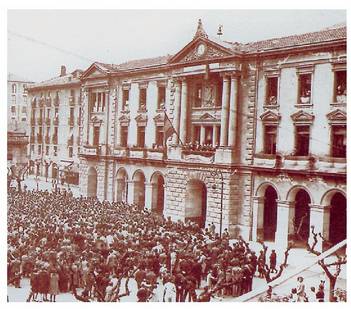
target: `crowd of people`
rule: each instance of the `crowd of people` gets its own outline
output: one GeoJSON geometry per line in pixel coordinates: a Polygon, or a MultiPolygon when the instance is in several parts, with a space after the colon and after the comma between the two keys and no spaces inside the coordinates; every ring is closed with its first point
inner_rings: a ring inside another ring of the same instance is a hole
{"type": "Polygon", "coordinates": [[[252,289],[252,282],[258,267],[259,262],[255,254],[243,240],[230,244],[227,231],[220,237],[211,226],[201,229],[194,223],[173,222],[139,207],[121,202],[113,203],[92,198],[76,198],[67,193],[57,193],[38,191],[26,191],[20,192],[11,189],[8,193],[8,284],[20,288],[22,278],[29,278],[31,287],[27,301],[56,301],[56,296],[60,293],[71,293],[79,301],[118,301],[125,296],[135,294],[135,301],[163,301],[167,302],[206,301],[227,296],[236,297],[248,292],[252,289]],[[130,280],[135,280],[138,289],[131,291],[130,280]],[[163,291],[160,296],[155,290],[163,291]]]}

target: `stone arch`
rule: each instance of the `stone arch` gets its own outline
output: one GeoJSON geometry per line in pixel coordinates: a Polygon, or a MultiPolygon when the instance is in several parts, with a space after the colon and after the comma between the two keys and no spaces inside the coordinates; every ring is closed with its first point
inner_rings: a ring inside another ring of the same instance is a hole
{"type": "Polygon", "coordinates": [[[335,194],[335,193],[339,193],[343,195],[345,198],[347,197],[345,192],[343,190],[335,188],[334,188],[325,192],[322,197],[320,203],[320,205],[325,206],[330,206],[331,199],[332,199],[335,194]]]}
{"type": "Polygon", "coordinates": [[[199,171],[189,171],[186,177],[187,182],[194,180],[198,180],[203,182],[206,186],[208,183],[208,177],[209,177],[207,172],[199,171]]]}
{"type": "Polygon", "coordinates": [[[128,178],[128,174],[125,168],[123,167],[122,167],[118,169],[118,170],[115,177],[115,201],[120,202],[127,202],[127,198],[128,184],[127,186],[128,178]]]}
{"type": "Polygon", "coordinates": [[[277,194],[277,199],[280,200],[280,193],[277,187],[274,183],[270,182],[267,181],[260,184],[259,185],[256,190],[255,195],[256,196],[260,197],[264,196],[265,193],[267,188],[270,186],[274,188],[277,194]]]}
{"type": "Polygon", "coordinates": [[[297,194],[299,190],[303,190],[307,192],[310,198],[312,205],[313,203],[313,196],[310,191],[309,189],[304,186],[300,185],[296,185],[289,189],[288,193],[287,191],[286,200],[294,203],[296,195],[297,194]]]}
{"type": "Polygon", "coordinates": [[[151,210],[156,213],[162,215],[164,210],[164,193],[165,179],[162,173],[158,171],[156,171],[151,175],[150,180],[150,184],[152,188],[152,189],[151,210]]]}
{"type": "Polygon", "coordinates": [[[347,197],[344,191],[337,189],[331,189],[326,192],[323,196],[321,200],[321,205],[329,210],[326,213],[329,218],[326,221],[327,225],[327,233],[329,242],[334,245],[347,238],[347,197]]]}
{"type": "Polygon", "coordinates": [[[197,223],[201,227],[205,227],[206,223],[207,213],[207,190],[206,183],[202,179],[196,178],[192,178],[187,181],[185,201],[185,221],[189,220],[197,223]]]}
{"type": "Polygon", "coordinates": [[[133,195],[133,203],[137,205],[141,208],[144,208],[145,204],[145,182],[146,180],[144,172],[140,169],[139,169],[134,172],[132,179],[133,181],[134,190],[133,195]]]}
{"type": "Polygon", "coordinates": [[[96,197],[97,195],[97,189],[98,179],[97,170],[93,167],[89,167],[88,171],[87,175],[88,174],[87,193],[87,197],[96,197]]]}

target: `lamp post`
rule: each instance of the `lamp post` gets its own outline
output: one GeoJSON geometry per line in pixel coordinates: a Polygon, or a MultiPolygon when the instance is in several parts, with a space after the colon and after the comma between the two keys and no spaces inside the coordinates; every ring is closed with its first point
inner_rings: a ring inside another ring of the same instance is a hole
{"type": "MultiPolygon", "coordinates": [[[[219,169],[215,169],[210,172],[211,176],[215,179],[215,177],[220,177],[221,185],[221,189],[220,206],[220,238],[222,235],[222,226],[223,208],[223,191],[224,183],[223,172],[219,169]]],[[[213,187],[213,189],[216,189],[216,184],[214,184],[213,187]]]]}

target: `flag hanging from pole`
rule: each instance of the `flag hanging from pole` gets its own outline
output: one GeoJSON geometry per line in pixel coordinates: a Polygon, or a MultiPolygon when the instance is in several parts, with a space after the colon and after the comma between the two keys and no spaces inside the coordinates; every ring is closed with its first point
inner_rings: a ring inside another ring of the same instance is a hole
{"type": "Polygon", "coordinates": [[[176,131],[173,126],[172,123],[166,113],[166,111],[164,111],[164,116],[165,114],[164,121],[164,143],[166,147],[166,143],[169,137],[173,135],[176,131]]]}

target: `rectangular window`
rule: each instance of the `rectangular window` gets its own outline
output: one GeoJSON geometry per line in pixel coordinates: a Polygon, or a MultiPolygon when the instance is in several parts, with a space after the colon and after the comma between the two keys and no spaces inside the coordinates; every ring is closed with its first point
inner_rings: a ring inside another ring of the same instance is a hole
{"type": "Polygon", "coordinates": [[[160,147],[162,147],[164,143],[164,128],[161,126],[156,126],[156,131],[155,144],[160,147]]]}
{"type": "Polygon", "coordinates": [[[38,145],[38,155],[41,155],[42,150],[42,146],[40,145],[38,145]]]}
{"type": "Polygon", "coordinates": [[[310,131],[310,127],[308,126],[297,126],[295,127],[296,137],[296,151],[295,155],[300,156],[308,156],[309,154],[309,149],[310,131]]]}
{"type": "Polygon", "coordinates": [[[331,151],[332,157],[342,158],[346,158],[346,145],[347,141],[346,134],[346,126],[344,125],[333,125],[331,128],[332,142],[332,147],[331,151]]]}
{"type": "Polygon", "coordinates": [[[16,107],[15,106],[11,106],[11,113],[14,114],[16,113],[16,107]]]}
{"type": "Polygon", "coordinates": [[[69,148],[68,146],[69,153],[69,157],[72,158],[73,156],[73,148],[71,145],[69,148]]]}
{"type": "Polygon", "coordinates": [[[121,138],[120,142],[122,147],[127,147],[128,141],[128,126],[121,126],[121,138]]]}
{"type": "Polygon", "coordinates": [[[53,149],[53,155],[56,156],[57,156],[57,146],[54,146],[53,149]]]}
{"type": "Polygon", "coordinates": [[[48,157],[49,153],[49,146],[46,146],[45,155],[47,155],[48,157]]]}
{"type": "Polygon", "coordinates": [[[347,92],[347,76],[346,71],[336,71],[335,74],[335,87],[334,91],[335,97],[334,101],[338,103],[345,103],[347,102],[346,98],[347,92]]]}
{"type": "Polygon", "coordinates": [[[195,99],[194,103],[195,107],[201,107],[202,105],[202,84],[196,84],[195,87],[195,93],[194,97],[195,99]]]}
{"type": "Polygon", "coordinates": [[[96,126],[95,125],[93,132],[93,144],[94,146],[98,146],[99,145],[100,131],[100,127],[96,126]]]}
{"type": "Polygon", "coordinates": [[[275,154],[276,152],[276,147],[277,131],[277,127],[275,126],[265,126],[264,129],[264,153],[267,154],[275,154]]]}
{"type": "Polygon", "coordinates": [[[267,88],[266,104],[269,105],[273,105],[277,104],[278,90],[278,77],[268,77],[267,80],[267,88]]]}
{"type": "Polygon", "coordinates": [[[138,126],[137,133],[137,146],[143,148],[145,147],[145,127],[143,126],[138,126]]]}
{"type": "Polygon", "coordinates": [[[30,148],[30,152],[34,154],[34,145],[31,145],[30,148]]]}
{"type": "Polygon", "coordinates": [[[311,91],[311,84],[312,76],[309,72],[309,74],[303,74],[299,75],[299,103],[305,104],[309,104],[310,103],[311,91]]]}
{"type": "Polygon", "coordinates": [[[166,88],[163,86],[159,86],[158,89],[158,96],[157,107],[158,109],[163,108],[165,104],[166,92],[166,88]]]}
{"type": "Polygon", "coordinates": [[[26,114],[27,113],[27,109],[26,106],[22,106],[22,114],[26,114]]]}
{"type": "Polygon", "coordinates": [[[122,97],[122,110],[125,110],[126,107],[129,103],[129,90],[125,90],[127,89],[123,90],[122,97]]]}
{"type": "Polygon", "coordinates": [[[141,110],[145,110],[146,108],[146,90],[148,89],[144,88],[140,88],[142,89],[139,89],[139,109],[141,110]]]}

